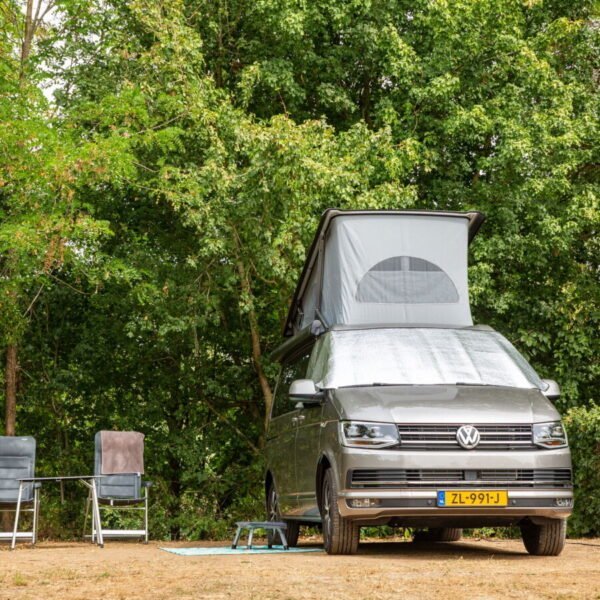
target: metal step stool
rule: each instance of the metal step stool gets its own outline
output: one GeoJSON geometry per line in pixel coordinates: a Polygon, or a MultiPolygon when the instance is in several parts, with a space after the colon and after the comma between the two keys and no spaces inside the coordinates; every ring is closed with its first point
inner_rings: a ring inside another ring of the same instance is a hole
{"type": "Polygon", "coordinates": [[[279,533],[283,546],[284,550],[288,550],[289,548],[285,532],[288,529],[286,523],[282,522],[275,522],[241,521],[243,522],[236,522],[237,528],[232,545],[232,549],[236,549],[240,539],[243,530],[247,529],[249,532],[248,537],[247,548],[251,550],[254,531],[257,529],[262,529],[268,532],[268,547],[270,550],[273,546],[273,541],[275,534],[279,533]]]}

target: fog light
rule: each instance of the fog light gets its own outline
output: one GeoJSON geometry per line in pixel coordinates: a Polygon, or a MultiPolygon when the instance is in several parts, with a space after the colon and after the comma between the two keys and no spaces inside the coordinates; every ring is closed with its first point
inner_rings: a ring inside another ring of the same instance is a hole
{"type": "Polygon", "coordinates": [[[366,498],[356,498],[349,501],[352,508],[369,508],[376,507],[380,505],[380,500],[376,499],[366,498]]]}
{"type": "Polygon", "coordinates": [[[555,505],[559,507],[569,508],[573,506],[573,499],[571,498],[556,498],[555,501],[555,505]]]}

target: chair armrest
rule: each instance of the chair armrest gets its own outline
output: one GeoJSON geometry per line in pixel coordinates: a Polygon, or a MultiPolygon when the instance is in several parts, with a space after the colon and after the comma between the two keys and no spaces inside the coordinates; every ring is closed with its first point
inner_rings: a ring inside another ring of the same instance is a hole
{"type": "Polygon", "coordinates": [[[148,488],[152,487],[153,483],[152,481],[142,481],[141,485],[143,489],[144,488],[148,488]]]}

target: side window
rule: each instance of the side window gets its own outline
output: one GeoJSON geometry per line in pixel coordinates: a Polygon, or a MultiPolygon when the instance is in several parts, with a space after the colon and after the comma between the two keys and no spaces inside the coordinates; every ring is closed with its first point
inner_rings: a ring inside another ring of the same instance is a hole
{"type": "Polygon", "coordinates": [[[305,378],[309,359],[309,355],[306,355],[293,362],[282,365],[275,392],[274,401],[272,412],[272,418],[280,416],[293,410],[293,404],[290,402],[288,393],[291,384],[294,380],[305,378]]]}

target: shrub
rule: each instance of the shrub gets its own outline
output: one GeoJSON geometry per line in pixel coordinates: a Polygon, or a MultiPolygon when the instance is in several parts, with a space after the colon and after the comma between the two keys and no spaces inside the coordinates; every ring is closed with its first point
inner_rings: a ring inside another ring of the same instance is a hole
{"type": "Polygon", "coordinates": [[[567,429],[573,459],[574,475],[575,508],[573,515],[569,521],[569,534],[576,536],[586,535],[593,536],[600,536],[600,406],[593,405],[589,407],[579,407],[571,409],[565,416],[564,423],[567,429]]]}

